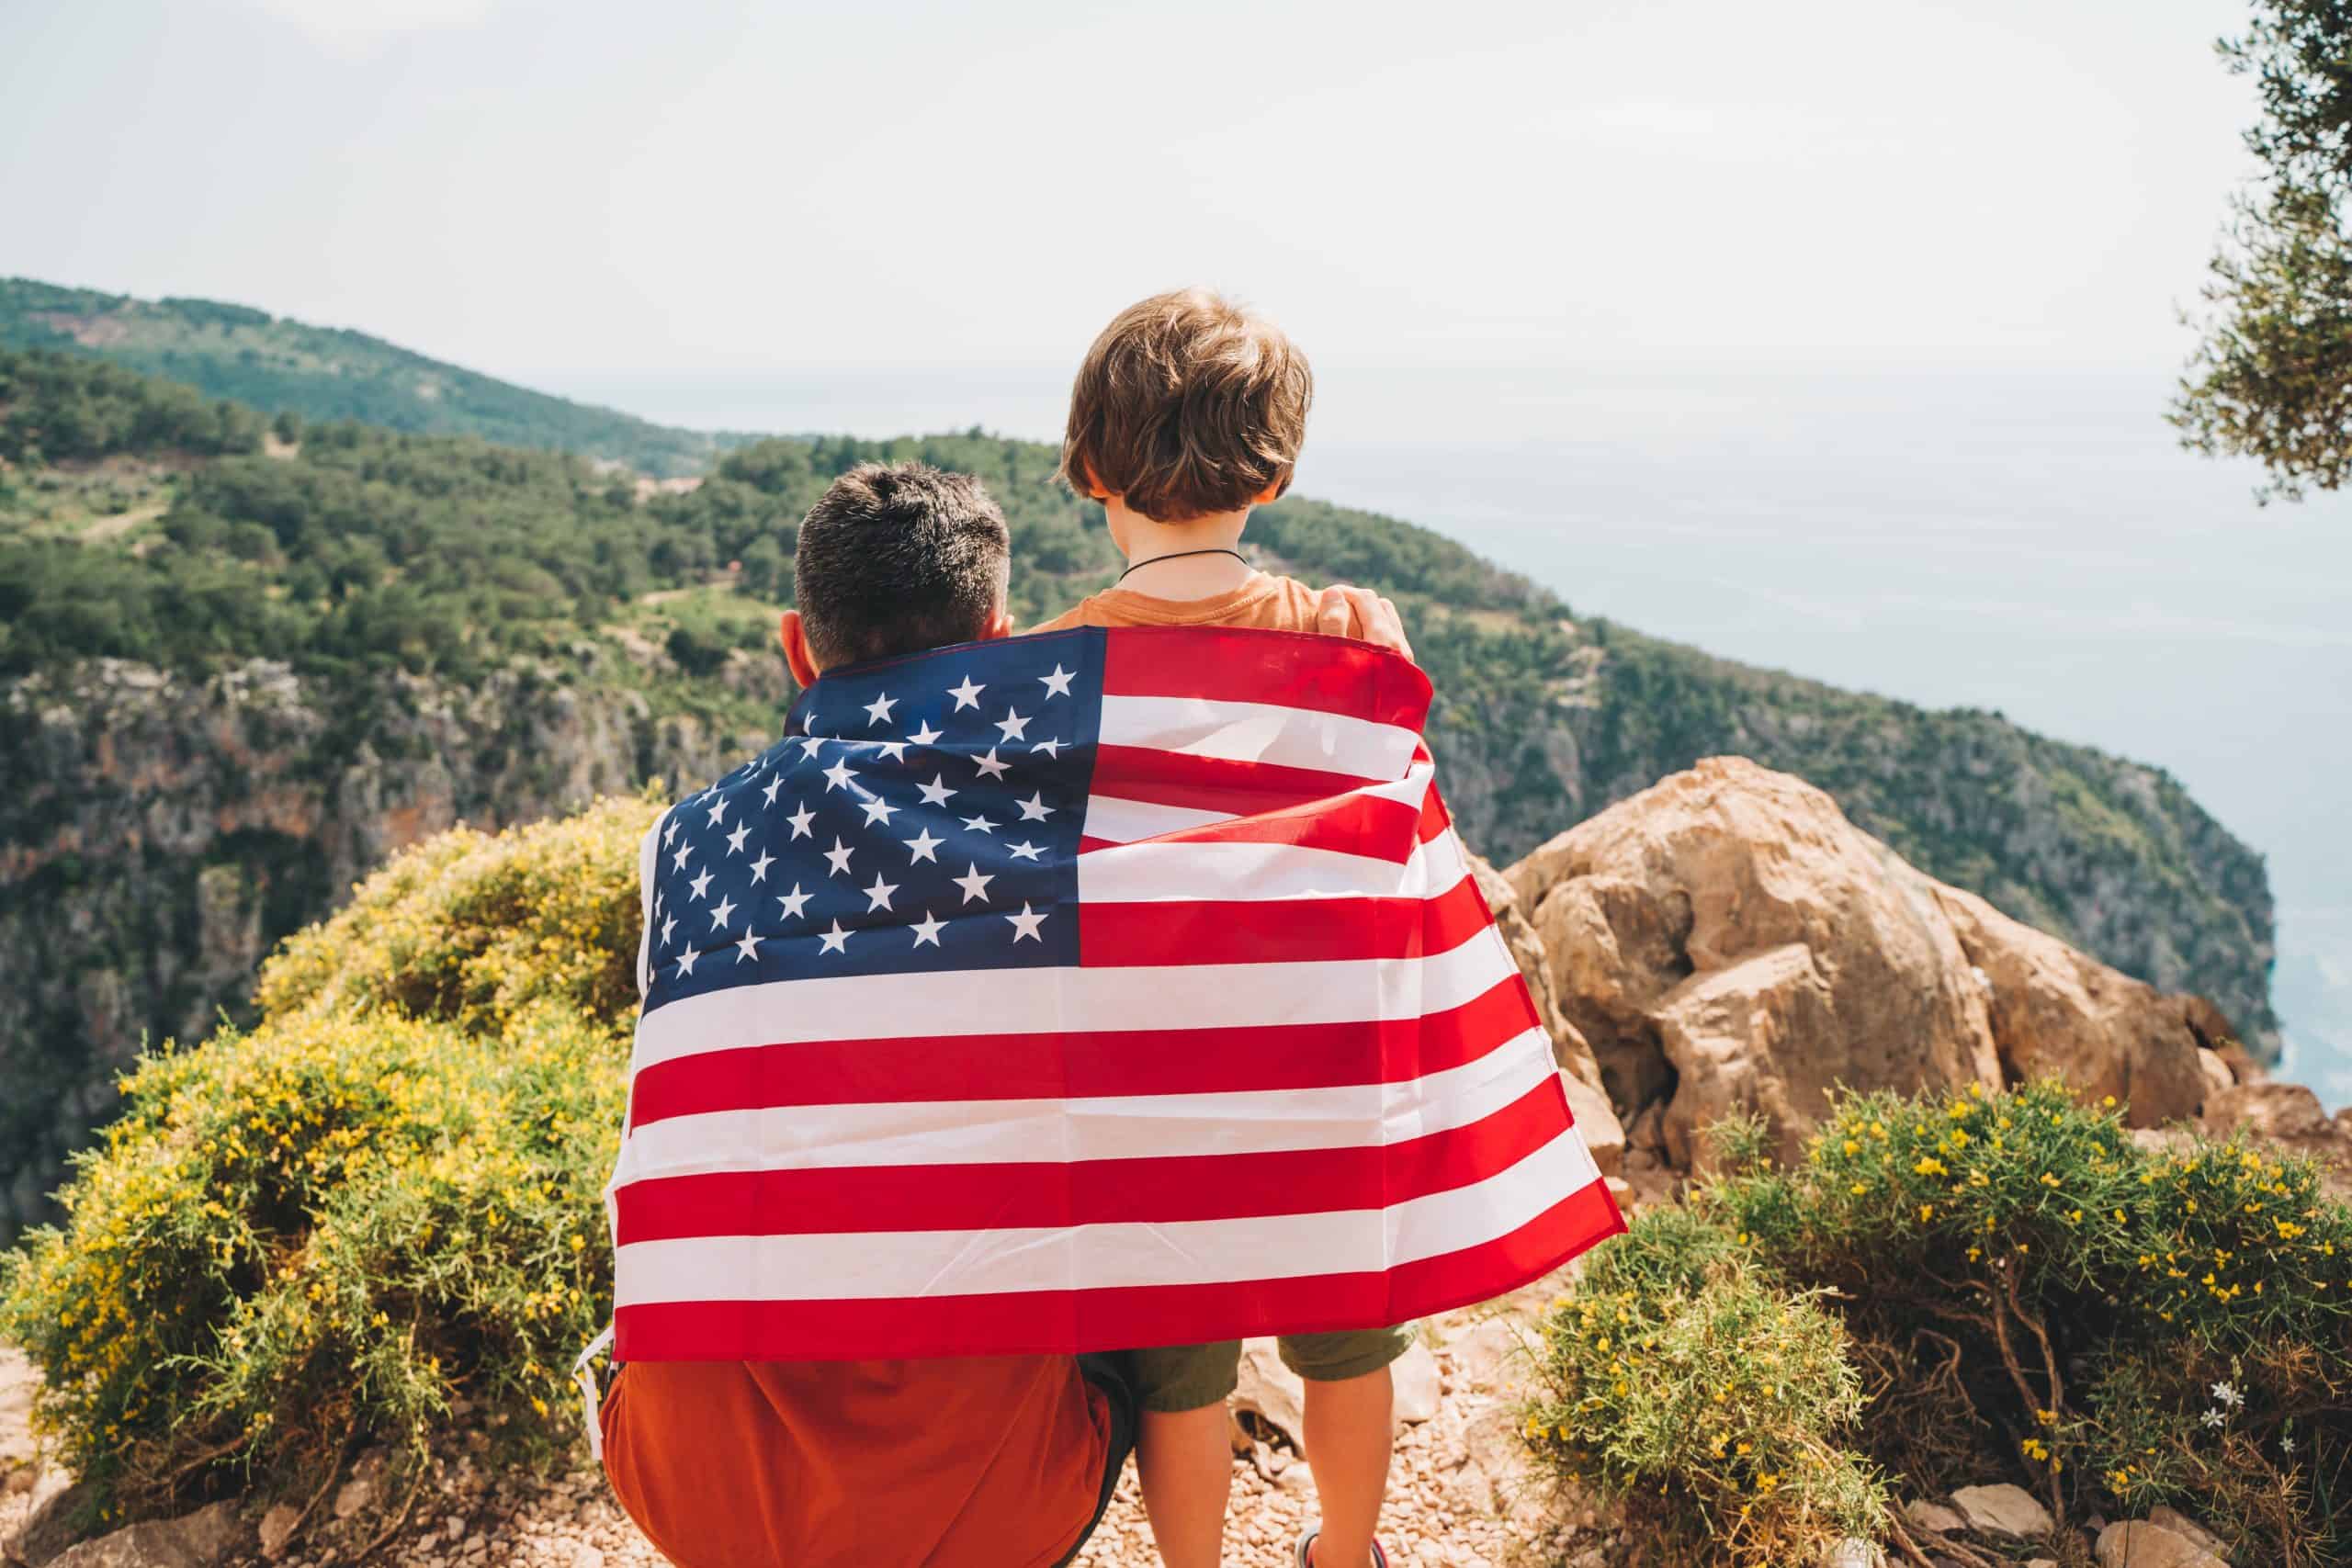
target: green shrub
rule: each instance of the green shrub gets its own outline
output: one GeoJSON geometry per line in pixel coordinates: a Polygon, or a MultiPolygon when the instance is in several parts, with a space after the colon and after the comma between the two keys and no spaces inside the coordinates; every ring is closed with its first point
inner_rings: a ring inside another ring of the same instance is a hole
{"type": "MultiPolygon", "coordinates": [[[[1844,1323],[1846,1359],[1871,1391],[1857,1433],[1867,1458],[1920,1492],[2007,1477],[2030,1486],[2063,1516],[2136,1514],[2174,1502],[2222,1526],[2262,1563],[2344,1561],[2352,1545],[2352,1209],[2327,1198],[2312,1163],[2233,1140],[2133,1139],[2110,1103],[2086,1108],[2052,1082],[2002,1093],[1844,1096],[1793,1169],[1778,1173],[1739,1156],[1756,1141],[1745,1123],[1721,1130],[1726,1173],[1696,1192],[1688,1210],[1645,1213],[1547,1322],[1547,1344],[1571,1344],[1587,1290],[1620,1292],[1632,1322],[1653,1323],[1739,1280],[1791,1310],[1827,1303],[1844,1323]]],[[[1687,1443],[1663,1496],[1686,1499],[1685,1524],[1727,1530],[1741,1519],[1711,1472],[1688,1468],[1687,1443]]],[[[1690,1381],[1698,1364],[1658,1360],[1634,1397],[1656,1409],[1702,1409],[1713,1393],[1690,1381]]],[[[1602,1448],[1590,1456],[1603,1484],[1630,1484],[1645,1474],[1602,1448]]],[[[1559,1445],[1557,1427],[1605,1434],[1606,1420],[1552,1422],[1554,1467],[1574,1470],[1584,1456],[1559,1445]]]]}
{"type": "Polygon", "coordinates": [[[524,1460],[568,1449],[579,1433],[567,1378],[571,1359],[609,1314],[610,1264],[600,1200],[622,1116],[635,952],[637,845],[654,808],[627,800],[602,802],[580,817],[491,836],[460,829],[415,846],[361,886],[351,908],[293,938],[264,972],[259,1025],[145,1055],[121,1082],[122,1110],[98,1148],[77,1156],[62,1226],[33,1232],[0,1263],[0,1337],[21,1345],[45,1375],[38,1413],[109,1514],[161,1511],[208,1487],[223,1468],[305,1497],[364,1437],[419,1457],[460,1399],[470,1401],[508,1451],[524,1460]]]}
{"type": "Polygon", "coordinates": [[[576,816],[489,835],[459,828],[412,847],[356,886],[351,905],[290,938],[261,971],[254,996],[265,1020],[316,1004],[341,1008],[379,1006],[472,1027],[498,1028],[535,1001],[557,1000],[606,1021],[633,1015],[637,1002],[634,967],[639,922],[638,845],[659,809],[650,799],[606,798],[576,816]]]}
{"type": "Polygon", "coordinates": [[[144,1058],[123,1081],[124,1111],[99,1148],[78,1156],[62,1227],[37,1231],[0,1264],[0,1337],[22,1346],[46,1376],[40,1414],[113,1512],[160,1508],[217,1465],[234,1463],[265,1483],[298,1486],[321,1475],[363,1434],[418,1451],[460,1395],[485,1408],[501,1435],[527,1453],[570,1444],[579,1417],[560,1398],[570,1360],[608,1310],[609,1251],[597,1238],[599,1193],[622,1108],[625,1042],[571,1010],[543,1003],[487,1035],[383,1013],[301,1012],[144,1058]]]}
{"type": "Polygon", "coordinates": [[[1697,1560],[1760,1565],[1811,1560],[1828,1541],[1876,1533],[1886,1517],[1883,1492],[1871,1469],[1838,1441],[1860,1415],[1863,1390],[1837,1316],[1811,1294],[1785,1292],[1744,1260],[1721,1229],[1683,1210],[1645,1213],[1629,1235],[1607,1247],[1544,1318],[1532,1396],[1521,1410],[1525,1440],[1555,1476],[1624,1506],[1631,1533],[1673,1562],[1697,1560]]]}

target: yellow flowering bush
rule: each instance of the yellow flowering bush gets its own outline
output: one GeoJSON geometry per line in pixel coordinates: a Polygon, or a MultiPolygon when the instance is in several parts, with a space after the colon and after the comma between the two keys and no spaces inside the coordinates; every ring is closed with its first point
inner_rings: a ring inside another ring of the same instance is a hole
{"type": "Polygon", "coordinates": [[[265,1020],[315,1003],[336,1007],[389,1006],[413,1015],[494,1029],[535,1000],[556,999],[607,1021],[633,1014],[637,1002],[634,966],[639,924],[638,850],[659,808],[651,799],[613,797],[598,801],[578,816],[488,834],[459,828],[412,847],[357,886],[351,904],[329,919],[290,937],[261,971],[254,998],[265,1020]]]}
{"type": "Polygon", "coordinates": [[[570,1361],[609,1314],[611,1286],[601,1201],[623,1110],[636,924],[635,852],[651,807],[605,802],[579,818],[494,836],[458,830],[409,851],[362,886],[353,908],[292,940],[266,974],[260,1024],[145,1055],[121,1081],[120,1116],[74,1165],[62,1225],[32,1232],[0,1264],[0,1337],[21,1346],[45,1374],[38,1413],[110,1515],[157,1511],[185,1501],[223,1466],[304,1499],[358,1441],[390,1442],[414,1458],[463,1401],[517,1458],[555,1453],[579,1437],[570,1361]]]}
{"type": "Polygon", "coordinates": [[[1842,1097],[1792,1169],[1768,1169],[1757,1125],[1743,1121],[1715,1130],[1724,1173],[1695,1193],[1687,1214],[1636,1220],[1688,1228],[1711,1239],[1677,1243],[1684,1251],[1725,1250],[1777,1290],[1833,1303],[1871,1396],[1862,1410],[1858,1442],[1873,1462],[1928,1493],[2005,1476],[2034,1489],[2060,1517],[2118,1516],[2173,1501],[2226,1528],[2263,1562],[2336,1561],[2352,1549],[2352,1207],[2328,1198],[2311,1162],[2237,1141],[2133,1137],[2112,1101],[2084,1105],[2054,1081],[2002,1091],[1842,1097]]]}
{"type": "Polygon", "coordinates": [[[1878,1533],[1887,1520],[1883,1488],[1869,1465],[1841,1444],[1862,1411],[1862,1386],[1837,1315],[1811,1293],[1787,1292],[1746,1260],[1720,1228],[1683,1210],[1645,1213],[1629,1235],[1601,1250],[1568,1293],[1544,1318],[1532,1393],[1520,1410],[1524,1442],[1555,1476],[1623,1505],[1632,1531],[1670,1560],[1762,1565],[1815,1561],[1827,1542],[1878,1533]]]}

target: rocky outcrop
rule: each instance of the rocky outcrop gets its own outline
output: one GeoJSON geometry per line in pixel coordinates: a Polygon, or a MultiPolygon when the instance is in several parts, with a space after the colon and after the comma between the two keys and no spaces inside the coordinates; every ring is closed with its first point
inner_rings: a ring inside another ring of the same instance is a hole
{"type": "Polygon", "coordinates": [[[1589,1043],[1561,1013],[1555,978],[1543,944],[1527,918],[1510,882],[1481,856],[1467,857],[1476,880],[1529,987],[1538,1016],[1553,1041],[1564,1089],[1577,1128],[1603,1177],[1616,1177],[1622,1168],[1625,1137],[1589,1043]]]}
{"type": "Polygon", "coordinates": [[[2199,1028],[2228,1030],[2211,1006],[2195,998],[2168,997],[2002,913],[1975,895],[1936,884],[1934,893],[1985,994],[1992,1033],[2005,1069],[2013,1079],[2055,1075],[2091,1098],[2111,1095],[2134,1108],[2135,1125],[2150,1125],[2193,1113],[2226,1072],[2211,1049],[2222,1043],[2199,1028]]]}
{"type": "Polygon", "coordinates": [[[199,682],[112,660],[0,684],[0,952],[8,954],[12,984],[0,988],[0,1071],[11,1088],[0,1100],[0,1241],[43,1214],[64,1157],[113,1104],[111,1081],[143,1042],[206,1033],[221,1010],[242,1013],[259,962],[284,935],[337,906],[354,883],[394,850],[461,821],[490,829],[552,815],[651,778],[708,778],[760,741],[683,714],[658,715],[644,694],[620,680],[615,652],[581,649],[586,675],[515,667],[465,687],[404,675],[359,694],[260,660],[199,682]]]}
{"type": "Polygon", "coordinates": [[[1590,1051],[1636,1152],[1650,1145],[1679,1169],[1706,1163],[1698,1131],[1731,1111],[1760,1112],[1772,1124],[1782,1157],[1791,1157],[1825,1111],[1832,1088],[1911,1091],[2059,1072],[2090,1093],[2116,1092],[2135,1126],[2194,1115],[2224,1070],[2210,1055],[2211,1007],[2159,993],[1921,874],[1849,822],[1826,792],[1741,759],[1709,759],[1555,838],[1505,873],[1519,909],[1532,912],[1519,952],[1540,944],[1553,1006],[1590,1051]]]}

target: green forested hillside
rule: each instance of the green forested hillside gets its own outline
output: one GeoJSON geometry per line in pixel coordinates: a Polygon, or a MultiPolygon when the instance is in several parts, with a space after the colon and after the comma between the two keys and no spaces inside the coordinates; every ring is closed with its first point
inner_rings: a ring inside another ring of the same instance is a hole
{"type": "Polygon", "coordinates": [[[209,397],[232,399],[259,411],[312,421],[356,420],[404,432],[477,435],[490,441],[611,459],[656,476],[699,472],[736,438],[670,427],[532,390],[435,360],[355,331],[314,327],[233,303],[172,298],[152,301],[17,278],[0,278],[0,348],[39,348],[93,356],[184,383],[209,397]]]}
{"type": "MultiPolygon", "coordinates": [[[[106,1081],[142,1033],[200,1035],[221,1008],[242,1010],[254,967],[274,942],[327,908],[387,851],[454,820],[509,823],[577,805],[593,793],[713,774],[770,735],[789,695],[773,627],[789,596],[796,522],[831,478],[860,459],[915,457],[983,476],[1013,524],[1015,614],[1035,622],[1111,581],[1114,558],[1097,509],[1052,483],[1053,450],[974,433],[884,442],[766,439],[732,451],[690,492],[652,494],[578,457],[341,423],[273,434],[255,415],[87,358],[0,354],[0,948],[17,980],[0,993],[0,1227],[39,1210],[60,1157],[107,1109],[106,1081]]],[[[2267,996],[2272,910],[2262,864],[2159,771],[2032,735],[1992,714],[1928,711],[1731,663],[1593,620],[1431,532],[1371,514],[1295,498],[1261,511],[1247,540],[1270,567],[1373,584],[1398,598],[1439,694],[1430,729],[1454,809],[1473,844],[1502,861],[1703,755],[1736,751],[1810,778],[1916,863],[2160,986],[2211,995],[2258,1051],[2276,1044],[2267,996]]]]}

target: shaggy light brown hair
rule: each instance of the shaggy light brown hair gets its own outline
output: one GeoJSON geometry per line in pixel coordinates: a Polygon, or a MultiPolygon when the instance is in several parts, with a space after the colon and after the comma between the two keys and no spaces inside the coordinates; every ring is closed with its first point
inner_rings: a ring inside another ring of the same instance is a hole
{"type": "Polygon", "coordinates": [[[1270,490],[1278,495],[1289,487],[1303,441],[1314,387],[1306,355],[1272,323],[1205,289],[1192,288],[1153,296],[1125,310],[1106,327],[1087,353],[1073,387],[1062,454],[1061,477],[1081,494],[1121,496],[1129,509],[1159,523],[1179,523],[1245,507],[1270,490]]]}

